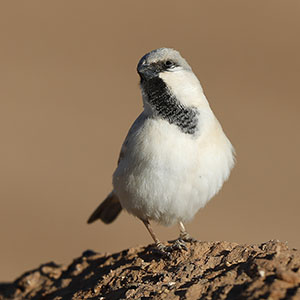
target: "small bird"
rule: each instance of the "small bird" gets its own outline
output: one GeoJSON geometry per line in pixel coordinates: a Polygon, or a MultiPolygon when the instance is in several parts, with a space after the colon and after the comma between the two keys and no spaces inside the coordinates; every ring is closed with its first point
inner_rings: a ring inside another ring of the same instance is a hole
{"type": "Polygon", "coordinates": [[[170,252],[170,248],[163,245],[155,234],[150,225],[151,220],[163,225],[168,226],[178,223],[180,227],[180,235],[171,249],[186,249],[185,242],[192,241],[183,224],[192,219],[199,209],[203,207],[220,189],[229,176],[230,172],[234,165],[235,159],[234,149],[229,140],[224,133],[220,124],[213,113],[205,96],[200,83],[187,62],[176,50],[169,48],[159,48],[148,53],[141,58],[136,69],[139,75],[144,109],[135,121],[130,129],[121,149],[117,167],[113,175],[113,190],[88,219],[89,224],[99,219],[108,224],[114,221],[123,209],[140,219],[145,225],[156,245],[158,250],[164,253],[170,252]]]}

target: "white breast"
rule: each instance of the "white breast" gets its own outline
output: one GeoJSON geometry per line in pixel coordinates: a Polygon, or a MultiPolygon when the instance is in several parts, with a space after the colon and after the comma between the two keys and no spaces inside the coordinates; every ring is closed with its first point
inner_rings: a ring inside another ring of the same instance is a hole
{"type": "Polygon", "coordinates": [[[114,174],[113,179],[114,191],[118,196],[123,207],[130,213],[142,219],[154,220],[165,225],[171,225],[179,221],[186,222],[192,219],[198,210],[202,207],[217,193],[228,176],[234,163],[233,149],[218,122],[210,111],[205,122],[205,127],[200,128],[199,135],[195,136],[182,133],[178,127],[170,124],[165,120],[149,118],[142,114],[130,132],[126,140],[126,152],[114,174]]]}

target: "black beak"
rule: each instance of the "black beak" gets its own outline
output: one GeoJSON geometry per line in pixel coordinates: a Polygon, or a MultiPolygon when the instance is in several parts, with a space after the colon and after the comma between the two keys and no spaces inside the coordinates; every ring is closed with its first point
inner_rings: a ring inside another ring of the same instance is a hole
{"type": "Polygon", "coordinates": [[[148,80],[158,75],[158,73],[154,66],[153,66],[146,64],[139,64],[137,68],[137,71],[140,76],[141,80],[148,80]]]}

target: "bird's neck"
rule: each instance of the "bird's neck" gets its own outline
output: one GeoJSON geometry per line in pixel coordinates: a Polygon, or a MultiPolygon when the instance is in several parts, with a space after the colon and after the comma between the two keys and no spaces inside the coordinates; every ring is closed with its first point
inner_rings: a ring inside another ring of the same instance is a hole
{"type": "Polygon", "coordinates": [[[193,134],[197,132],[198,128],[198,123],[199,111],[194,107],[189,107],[184,105],[180,103],[176,97],[170,90],[165,83],[164,80],[159,77],[156,77],[152,79],[141,83],[141,86],[143,95],[145,112],[148,116],[153,117],[158,117],[163,119],[167,121],[171,124],[177,126],[184,133],[189,134],[193,134]]]}

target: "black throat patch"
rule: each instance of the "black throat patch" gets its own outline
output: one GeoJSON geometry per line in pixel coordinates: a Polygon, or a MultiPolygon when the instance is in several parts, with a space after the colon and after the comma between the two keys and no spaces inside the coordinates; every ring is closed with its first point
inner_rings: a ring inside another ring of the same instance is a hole
{"type": "Polygon", "coordinates": [[[182,132],[189,134],[194,134],[197,130],[198,118],[199,112],[194,108],[189,108],[184,106],[180,104],[176,97],[170,94],[169,90],[166,85],[162,79],[158,77],[155,77],[151,79],[146,81],[142,80],[141,84],[146,95],[149,103],[156,112],[158,116],[166,120],[171,124],[178,126],[182,132]]]}

